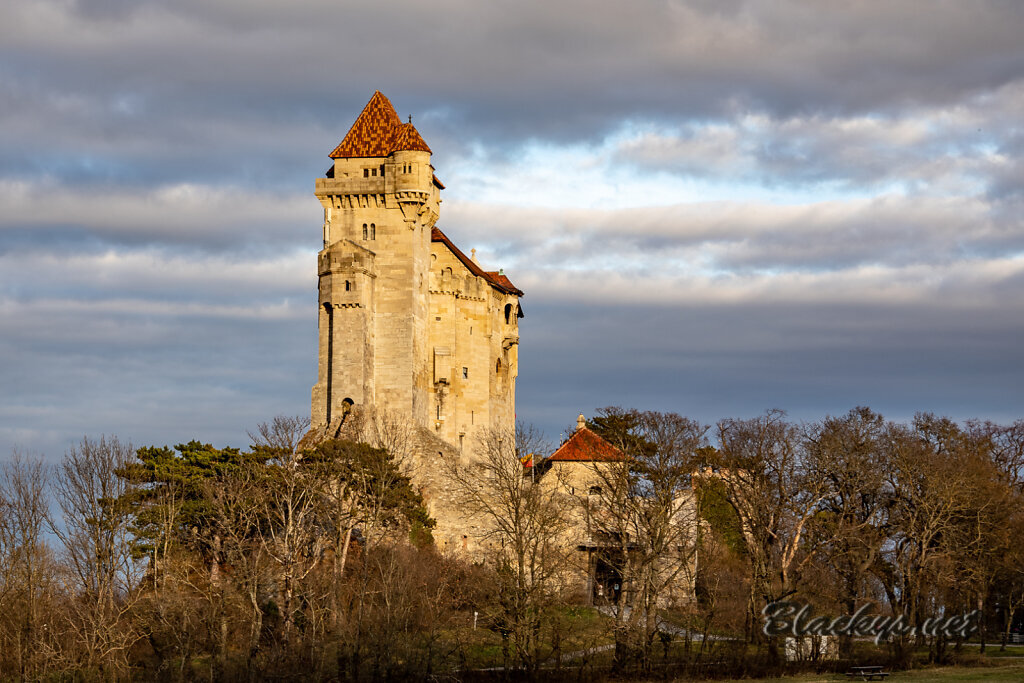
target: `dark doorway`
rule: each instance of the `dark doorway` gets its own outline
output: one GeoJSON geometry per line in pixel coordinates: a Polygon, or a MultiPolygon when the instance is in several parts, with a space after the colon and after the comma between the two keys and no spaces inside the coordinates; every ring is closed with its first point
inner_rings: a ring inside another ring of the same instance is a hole
{"type": "Polygon", "coordinates": [[[614,567],[598,557],[595,563],[592,600],[595,605],[618,604],[622,590],[622,581],[620,572],[614,567]]]}

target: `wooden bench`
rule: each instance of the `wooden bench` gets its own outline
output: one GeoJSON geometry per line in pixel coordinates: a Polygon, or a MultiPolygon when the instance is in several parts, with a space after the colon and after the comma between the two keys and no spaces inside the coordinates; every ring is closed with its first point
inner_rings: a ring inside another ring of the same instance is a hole
{"type": "Polygon", "coordinates": [[[889,673],[882,670],[883,666],[861,666],[859,667],[852,667],[845,674],[849,679],[854,680],[870,681],[877,680],[885,680],[889,673]]]}

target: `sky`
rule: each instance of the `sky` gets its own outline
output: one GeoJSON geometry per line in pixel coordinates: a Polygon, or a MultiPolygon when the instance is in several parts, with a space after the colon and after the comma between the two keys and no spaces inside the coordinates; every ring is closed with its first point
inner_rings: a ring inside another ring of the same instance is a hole
{"type": "Polygon", "coordinates": [[[433,150],[433,163],[446,186],[439,227],[489,268],[501,268],[523,291],[517,413],[556,440],[580,413],[611,405],[677,412],[708,423],[782,407],[795,420],[814,420],[864,404],[898,421],[922,411],[1007,422],[1024,416],[1024,4],[1013,0],[747,1],[526,2],[459,0],[346,3],[333,0],[22,0],[0,4],[0,459],[15,449],[56,458],[85,435],[115,434],[138,445],[200,441],[245,447],[248,429],[278,414],[307,414],[316,371],[316,265],[323,216],[312,185],[330,166],[328,156],[377,88],[415,125],[433,150]]]}

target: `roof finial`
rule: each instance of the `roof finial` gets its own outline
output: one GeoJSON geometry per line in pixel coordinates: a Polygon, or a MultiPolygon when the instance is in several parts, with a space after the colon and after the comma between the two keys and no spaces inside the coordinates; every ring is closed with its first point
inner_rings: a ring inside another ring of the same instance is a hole
{"type": "Polygon", "coordinates": [[[411,124],[412,124],[412,116],[410,113],[408,116],[408,123],[411,124]]]}
{"type": "Polygon", "coordinates": [[[472,247],[471,252],[471,259],[475,264],[476,262],[476,249],[472,247]]]}
{"type": "Polygon", "coordinates": [[[584,415],[580,413],[577,420],[577,431],[584,429],[586,421],[584,415]]]}

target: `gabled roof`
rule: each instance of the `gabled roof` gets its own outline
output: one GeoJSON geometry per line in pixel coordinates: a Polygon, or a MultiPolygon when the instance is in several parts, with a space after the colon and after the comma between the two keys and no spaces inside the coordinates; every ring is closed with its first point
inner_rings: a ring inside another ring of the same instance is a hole
{"type": "Polygon", "coordinates": [[[461,262],[474,274],[484,279],[492,286],[505,293],[520,296],[524,296],[523,292],[514,286],[506,276],[485,271],[481,268],[455,246],[452,242],[439,228],[435,227],[432,230],[432,241],[444,243],[455,256],[461,262]]]}
{"type": "Polygon", "coordinates": [[[395,151],[406,150],[432,152],[412,123],[402,123],[391,102],[379,90],[375,92],[352,126],[341,143],[330,154],[330,158],[373,157],[386,157],[395,151]]]}
{"type": "Polygon", "coordinates": [[[545,462],[595,462],[599,461],[612,462],[620,462],[626,459],[624,454],[618,449],[587,427],[583,426],[577,429],[552,455],[547,458],[545,462]]]}
{"type": "Polygon", "coordinates": [[[488,277],[497,282],[508,289],[519,291],[507,277],[499,271],[485,271],[488,277]]]}

